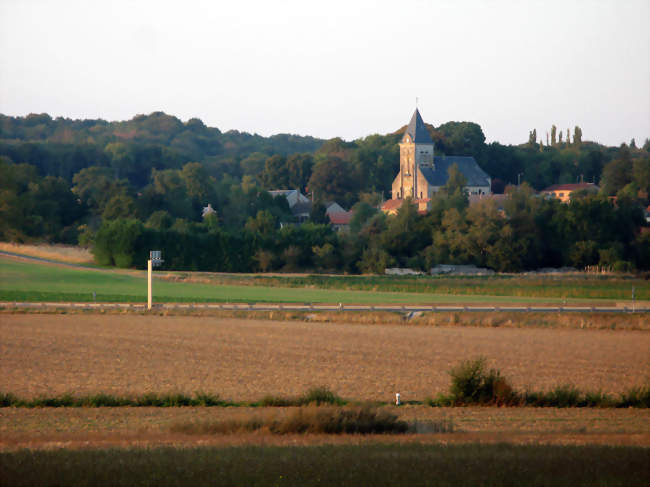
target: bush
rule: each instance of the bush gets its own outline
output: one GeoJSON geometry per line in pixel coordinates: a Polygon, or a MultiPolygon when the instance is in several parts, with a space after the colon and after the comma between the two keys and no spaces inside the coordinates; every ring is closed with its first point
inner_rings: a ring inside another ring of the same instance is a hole
{"type": "Polygon", "coordinates": [[[342,405],[346,402],[327,388],[322,386],[320,387],[316,387],[309,389],[299,400],[299,404],[304,405],[314,404],[319,405],[323,404],[342,405]]]}
{"type": "Polygon", "coordinates": [[[261,420],[257,418],[246,420],[234,420],[218,422],[190,423],[173,424],[172,431],[188,434],[222,434],[266,430],[273,434],[372,434],[405,433],[409,428],[406,422],[398,420],[396,415],[367,405],[358,407],[347,408],[333,407],[302,407],[286,418],[261,420]]]}
{"type": "Polygon", "coordinates": [[[650,385],[644,385],[646,386],[637,387],[627,390],[625,393],[621,394],[621,398],[617,405],[619,407],[650,408],[650,385]]]}
{"type": "Polygon", "coordinates": [[[511,405],[517,402],[517,396],[504,377],[495,369],[486,370],[484,357],[474,360],[465,361],[450,371],[452,382],[450,389],[451,401],[456,405],[480,404],[511,405]]]}
{"type": "Polygon", "coordinates": [[[581,394],[578,389],[571,385],[560,385],[546,394],[546,402],[545,406],[560,407],[576,407],[580,405],[581,401],[581,394]]]}

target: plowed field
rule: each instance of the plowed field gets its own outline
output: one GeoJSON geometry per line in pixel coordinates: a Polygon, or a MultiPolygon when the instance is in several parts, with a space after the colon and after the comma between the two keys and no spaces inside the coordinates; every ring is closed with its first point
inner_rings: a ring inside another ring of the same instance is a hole
{"type": "Polygon", "coordinates": [[[582,389],[616,393],[644,383],[650,375],[650,332],[640,331],[521,328],[501,328],[365,325],[239,320],[210,317],[173,317],[126,315],[0,315],[0,390],[24,397],[70,393],[77,395],[94,393],[131,394],[206,391],[233,400],[256,400],[267,394],[286,396],[299,395],[311,386],[325,385],[344,398],[390,400],[400,391],[403,400],[422,399],[447,391],[449,384],[448,370],[462,360],[484,355],[489,366],[499,369],[515,388],[542,390],[569,383],[582,389]]]}

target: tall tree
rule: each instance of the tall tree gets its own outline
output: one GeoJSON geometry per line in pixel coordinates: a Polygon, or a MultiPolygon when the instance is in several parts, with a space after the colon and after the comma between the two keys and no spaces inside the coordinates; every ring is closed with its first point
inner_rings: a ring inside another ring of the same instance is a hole
{"type": "Polygon", "coordinates": [[[553,124],[551,130],[551,145],[554,146],[557,144],[556,135],[557,137],[557,129],[556,125],[553,124]]]}
{"type": "Polygon", "coordinates": [[[576,125],[574,129],[574,144],[579,145],[581,144],[582,140],[582,131],[580,127],[576,125]]]}

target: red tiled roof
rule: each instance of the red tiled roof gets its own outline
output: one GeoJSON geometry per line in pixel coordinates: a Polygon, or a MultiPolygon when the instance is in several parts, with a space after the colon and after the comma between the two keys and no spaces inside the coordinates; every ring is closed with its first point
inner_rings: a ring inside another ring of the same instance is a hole
{"type": "Polygon", "coordinates": [[[574,183],[572,184],[563,184],[553,185],[546,188],[542,190],[542,192],[565,191],[573,191],[583,189],[599,189],[594,183],[574,183]]]}
{"type": "Polygon", "coordinates": [[[335,225],[348,225],[353,215],[353,212],[343,212],[329,213],[328,215],[331,223],[335,225]]]}
{"type": "Polygon", "coordinates": [[[399,199],[390,199],[392,200],[388,200],[382,205],[382,209],[387,210],[395,209],[401,207],[404,201],[405,200],[399,199]]]}

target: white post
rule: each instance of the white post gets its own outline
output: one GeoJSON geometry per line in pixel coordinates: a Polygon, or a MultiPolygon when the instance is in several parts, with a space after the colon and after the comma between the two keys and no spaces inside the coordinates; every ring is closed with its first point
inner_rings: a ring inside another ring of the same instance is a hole
{"type": "Polygon", "coordinates": [[[396,399],[395,404],[396,406],[400,406],[401,404],[401,397],[400,393],[396,393],[396,399]]]}
{"type": "Polygon", "coordinates": [[[150,258],[148,261],[148,296],[147,309],[151,311],[152,305],[152,261],[150,258]]]}

